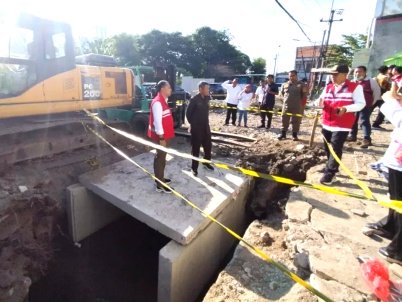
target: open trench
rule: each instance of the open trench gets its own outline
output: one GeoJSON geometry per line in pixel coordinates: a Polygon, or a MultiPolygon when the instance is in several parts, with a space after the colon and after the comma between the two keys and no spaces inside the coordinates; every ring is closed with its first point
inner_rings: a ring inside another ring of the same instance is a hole
{"type": "MultiPolygon", "coordinates": [[[[46,179],[40,173],[32,180],[31,191],[20,193],[15,185],[9,185],[14,180],[18,180],[17,174],[24,172],[24,165],[13,169],[11,178],[10,171],[2,178],[0,196],[11,198],[12,202],[8,206],[0,207],[0,301],[58,302],[93,301],[101,302],[128,301],[156,301],[157,291],[158,252],[170,239],[130,217],[126,216],[104,228],[81,242],[79,246],[72,244],[67,234],[64,191],[67,186],[76,182],[78,176],[94,166],[87,167],[88,160],[75,162],[59,166],[53,164],[53,168],[43,171],[48,171],[46,179]],[[56,176],[61,173],[69,176],[61,180],[56,176]]],[[[266,173],[282,176],[301,181],[305,180],[307,170],[320,162],[323,150],[304,148],[300,150],[282,149],[272,146],[261,154],[237,153],[237,165],[266,173]]],[[[283,212],[290,190],[289,186],[262,179],[256,179],[254,188],[248,199],[247,213],[251,221],[256,218],[264,218],[273,212],[283,216],[283,212]]],[[[98,164],[105,165],[120,159],[105,151],[102,156],[97,157],[98,164]]],[[[222,263],[222,269],[231,258],[235,245],[222,263]]],[[[144,150],[132,150],[132,156],[144,150]]],[[[25,163],[34,168],[36,163],[25,163]]]]}

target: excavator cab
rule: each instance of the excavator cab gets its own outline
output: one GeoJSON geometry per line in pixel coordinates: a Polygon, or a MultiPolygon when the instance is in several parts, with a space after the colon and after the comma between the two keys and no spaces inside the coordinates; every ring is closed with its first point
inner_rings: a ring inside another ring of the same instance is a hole
{"type": "Polygon", "coordinates": [[[68,24],[45,20],[31,15],[22,14],[13,25],[4,20],[0,24],[0,99],[5,98],[15,97],[21,94],[38,83],[53,76],[75,68],[74,49],[73,40],[71,30],[68,24]]]}

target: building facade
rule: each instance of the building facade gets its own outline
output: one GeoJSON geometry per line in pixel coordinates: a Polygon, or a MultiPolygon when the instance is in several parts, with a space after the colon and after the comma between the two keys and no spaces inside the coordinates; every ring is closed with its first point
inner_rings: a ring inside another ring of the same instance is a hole
{"type": "Polygon", "coordinates": [[[298,73],[300,79],[310,79],[310,73],[312,68],[316,68],[318,61],[320,57],[321,45],[315,45],[313,46],[307,46],[297,47],[296,50],[295,69],[298,73]]]}
{"type": "Polygon", "coordinates": [[[374,28],[371,45],[369,53],[368,67],[370,75],[376,75],[378,67],[384,64],[384,60],[402,51],[402,0],[377,0],[377,5],[375,14],[375,18],[373,22],[374,28]]]}

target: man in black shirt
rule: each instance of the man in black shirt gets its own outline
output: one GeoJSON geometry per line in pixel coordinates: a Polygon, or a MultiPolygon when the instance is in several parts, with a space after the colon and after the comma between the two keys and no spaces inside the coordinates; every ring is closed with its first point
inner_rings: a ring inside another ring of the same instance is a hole
{"type": "MultiPolygon", "coordinates": [[[[191,133],[192,155],[199,158],[200,148],[202,146],[204,150],[204,159],[211,159],[212,144],[211,139],[211,132],[209,124],[209,103],[210,99],[209,86],[208,82],[199,82],[199,93],[190,100],[190,103],[187,109],[186,116],[191,128],[191,133]]],[[[192,172],[194,176],[198,176],[198,161],[192,160],[192,172]]],[[[204,167],[211,171],[215,169],[211,164],[204,164],[204,167]]]]}
{"type": "Polygon", "coordinates": [[[272,111],[274,107],[275,101],[275,96],[278,95],[278,89],[275,83],[274,82],[274,76],[272,75],[268,75],[267,78],[267,83],[265,96],[261,105],[261,110],[264,110],[261,113],[261,124],[258,128],[265,128],[265,123],[266,117],[268,118],[267,125],[267,129],[271,128],[272,117],[272,113],[270,112],[264,112],[264,111],[272,111]]]}

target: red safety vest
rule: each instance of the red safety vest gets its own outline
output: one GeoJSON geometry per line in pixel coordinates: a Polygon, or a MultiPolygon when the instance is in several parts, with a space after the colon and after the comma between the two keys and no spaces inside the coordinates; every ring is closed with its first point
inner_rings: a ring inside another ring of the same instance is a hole
{"type": "Polygon", "coordinates": [[[152,108],[153,106],[156,102],[160,102],[162,106],[162,124],[164,132],[164,139],[168,140],[174,138],[175,135],[174,130],[174,124],[171,110],[168,105],[164,97],[159,93],[158,94],[152,101],[150,107],[149,124],[148,128],[148,132],[147,134],[151,139],[156,141],[159,140],[159,136],[156,134],[154,126],[154,120],[152,108]]]}
{"type": "Polygon", "coordinates": [[[360,80],[356,82],[358,84],[362,86],[363,87],[363,91],[366,103],[366,107],[372,107],[372,106],[374,102],[373,91],[371,87],[370,79],[366,79],[364,80],[360,80]]]}
{"type": "Polygon", "coordinates": [[[348,80],[346,80],[344,84],[340,90],[335,94],[335,87],[333,83],[328,84],[326,87],[326,92],[324,98],[323,120],[322,121],[323,124],[332,127],[337,127],[350,129],[353,127],[356,117],[353,112],[347,112],[341,116],[337,116],[337,108],[346,106],[350,105],[354,103],[352,96],[354,91],[358,85],[357,83],[354,83],[348,80]]]}

